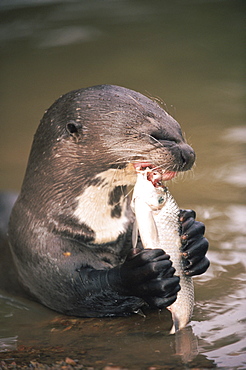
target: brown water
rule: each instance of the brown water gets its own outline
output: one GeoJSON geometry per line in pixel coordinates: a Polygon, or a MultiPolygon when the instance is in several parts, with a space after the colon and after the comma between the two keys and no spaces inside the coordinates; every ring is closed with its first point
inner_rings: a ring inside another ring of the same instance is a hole
{"type": "Polygon", "coordinates": [[[246,134],[244,100],[245,95],[244,52],[245,31],[244,27],[245,1],[166,0],[112,0],[68,1],[0,0],[0,57],[1,63],[0,74],[1,108],[0,119],[0,189],[19,190],[22,180],[33,135],[43,113],[61,94],[73,89],[104,83],[118,84],[157,98],[181,124],[197,154],[197,163],[192,173],[176,180],[169,188],[180,206],[195,209],[199,219],[205,222],[210,243],[209,257],[212,265],[205,275],[195,278],[196,305],[190,327],[180,337],[167,335],[172,322],[168,312],[154,312],[145,318],[138,315],[129,318],[105,319],[79,319],[62,316],[7,290],[0,289],[0,357],[9,364],[14,358],[17,363],[35,361],[51,364],[69,357],[78,360],[78,364],[100,368],[110,363],[130,369],[167,368],[208,368],[241,369],[246,368],[245,292],[246,228],[246,167],[245,162],[246,134]]]}

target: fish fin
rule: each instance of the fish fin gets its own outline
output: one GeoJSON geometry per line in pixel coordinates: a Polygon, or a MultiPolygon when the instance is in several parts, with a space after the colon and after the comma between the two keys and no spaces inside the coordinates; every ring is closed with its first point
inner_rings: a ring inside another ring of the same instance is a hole
{"type": "Polygon", "coordinates": [[[149,223],[152,226],[150,226],[152,231],[151,234],[151,238],[155,246],[155,248],[159,247],[158,238],[158,230],[153,216],[152,213],[148,215],[149,223]]]}
{"type": "MultiPolygon", "coordinates": [[[[149,205],[138,198],[136,198],[135,201],[134,205],[135,209],[134,209],[137,222],[137,228],[138,228],[142,243],[144,247],[144,248],[148,248],[153,249],[158,247],[158,232],[156,224],[153,215],[152,211],[149,205]]],[[[135,240],[136,242],[136,235],[134,236],[135,240]]]]}
{"type": "Polygon", "coordinates": [[[175,328],[175,324],[173,322],[173,325],[169,333],[170,334],[175,334],[176,330],[175,328]]]}
{"type": "Polygon", "coordinates": [[[172,310],[168,307],[168,308],[171,312],[172,315],[173,325],[169,333],[170,334],[175,334],[179,329],[180,331],[180,323],[178,318],[172,310]]]}
{"type": "Polygon", "coordinates": [[[132,234],[132,242],[133,248],[136,248],[138,240],[138,227],[137,220],[135,220],[133,225],[132,234]]]}

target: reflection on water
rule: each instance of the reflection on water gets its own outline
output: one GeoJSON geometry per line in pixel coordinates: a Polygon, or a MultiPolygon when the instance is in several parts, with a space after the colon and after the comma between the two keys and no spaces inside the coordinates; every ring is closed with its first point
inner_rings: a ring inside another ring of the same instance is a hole
{"type": "Polygon", "coordinates": [[[17,341],[18,337],[16,336],[17,337],[0,338],[0,352],[9,351],[13,351],[17,350],[17,341]]]}
{"type": "Polygon", "coordinates": [[[11,271],[9,257],[1,244],[0,278],[0,360],[17,357],[27,363],[38,358],[40,362],[49,364],[71,357],[79,360],[78,364],[100,368],[110,363],[131,369],[150,368],[184,368],[182,367],[240,369],[246,368],[245,285],[246,207],[245,148],[246,141],[245,114],[243,102],[243,70],[244,66],[243,47],[244,34],[243,23],[244,3],[239,0],[205,1],[182,0],[168,1],[123,0],[111,1],[0,0],[1,83],[0,188],[18,190],[22,180],[33,134],[44,111],[61,94],[73,89],[103,83],[119,84],[158,98],[182,124],[188,139],[197,152],[197,164],[192,174],[181,177],[169,187],[180,206],[195,209],[199,219],[205,222],[210,246],[209,257],[212,265],[207,273],[194,279],[196,303],[191,325],[177,336],[167,335],[172,323],[169,311],[147,313],[147,317],[136,315],[128,318],[104,319],[77,319],[59,315],[23,297],[15,279],[10,286],[7,274],[11,271]]]}
{"type": "MultiPolygon", "coordinates": [[[[229,183],[238,187],[241,187],[245,189],[246,185],[246,166],[245,162],[246,130],[246,126],[241,126],[239,127],[235,127],[227,129],[223,138],[228,144],[232,143],[239,148],[244,151],[243,155],[238,157],[238,161],[230,170],[224,173],[224,180],[229,183]]],[[[245,209],[244,211],[244,217],[238,219],[245,220],[245,209]]]]}

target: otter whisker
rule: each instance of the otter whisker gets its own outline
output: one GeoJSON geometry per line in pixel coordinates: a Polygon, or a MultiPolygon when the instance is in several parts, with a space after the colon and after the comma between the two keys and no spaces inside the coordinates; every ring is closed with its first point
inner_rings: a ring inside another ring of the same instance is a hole
{"type": "Polygon", "coordinates": [[[131,99],[137,104],[143,108],[142,104],[129,94],[126,95],[131,99]]]}
{"type": "Polygon", "coordinates": [[[115,110],[117,111],[111,111],[107,113],[104,113],[105,117],[106,116],[117,113],[122,113],[122,111],[118,110],[119,111],[115,110]]]}

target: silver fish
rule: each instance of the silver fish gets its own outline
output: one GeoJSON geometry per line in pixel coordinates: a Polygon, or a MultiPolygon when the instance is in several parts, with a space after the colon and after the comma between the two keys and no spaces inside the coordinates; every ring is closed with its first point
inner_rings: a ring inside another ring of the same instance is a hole
{"type": "MultiPolygon", "coordinates": [[[[184,262],[180,252],[181,244],[179,230],[180,224],[178,218],[180,210],[176,202],[167,188],[161,185],[155,186],[147,179],[148,170],[143,171],[138,171],[137,177],[137,181],[135,185],[132,200],[132,207],[136,217],[136,228],[139,232],[144,248],[161,248],[169,255],[178,276],[180,277],[180,282],[181,290],[178,292],[176,301],[171,306],[167,307],[172,312],[173,326],[170,332],[172,334],[185,327],[190,320],[193,312],[194,300],[194,290],[192,278],[184,275],[184,262]]],[[[133,244],[136,245],[137,231],[133,232],[133,244]]]]}

